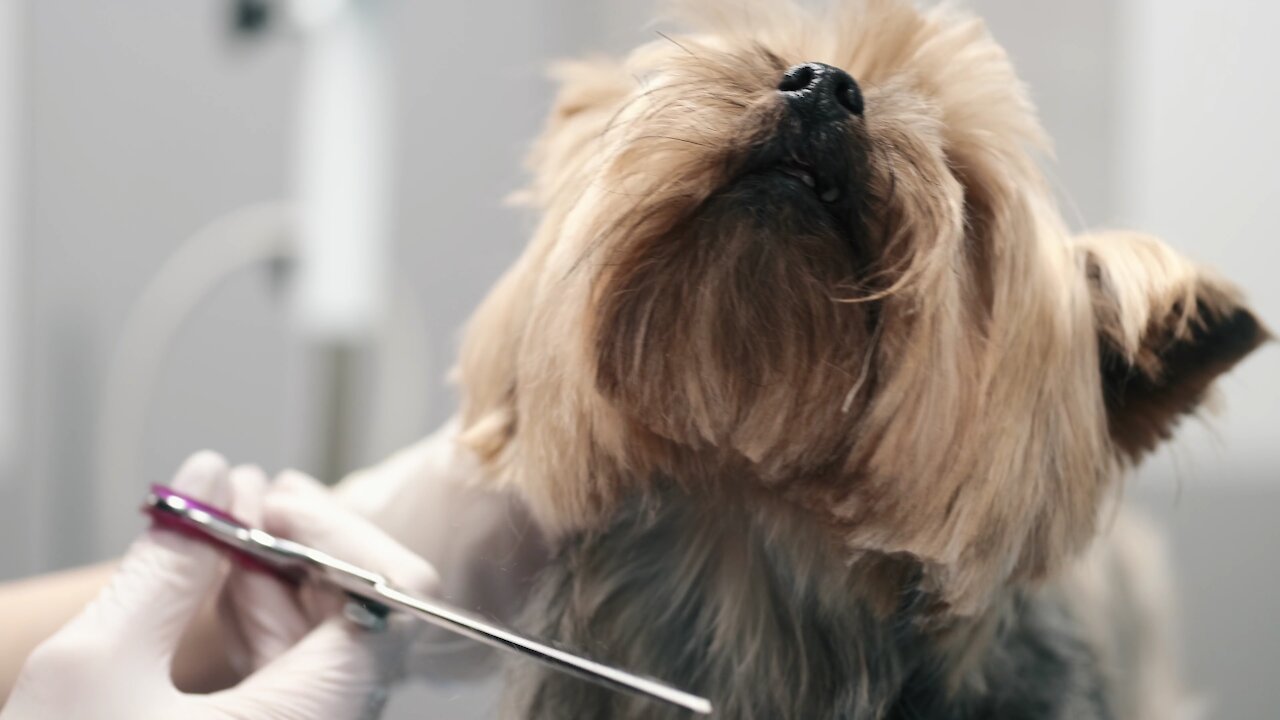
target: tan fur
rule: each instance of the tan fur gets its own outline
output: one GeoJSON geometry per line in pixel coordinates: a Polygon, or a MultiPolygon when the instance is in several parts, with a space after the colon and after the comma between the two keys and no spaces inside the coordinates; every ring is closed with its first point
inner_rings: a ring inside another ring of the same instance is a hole
{"type": "Polygon", "coordinates": [[[908,557],[924,568],[924,587],[951,616],[978,616],[1001,588],[1051,577],[1088,546],[1124,463],[1135,459],[1199,402],[1208,383],[1266,336],[1232,289],[1148,237],[1118,234],[1071,238],[1036,163],[1047,143],[1019,80],[980,22],[946,9],[922,12],[899,0],[846,0],[819,16],[787,2],[688,3],[687,33],[653,41],[625,60],[560,65],[563,89],[530,163],[535,178],[525,197],[543,216],[531,245],[479,308],[468,329],[460,361],[465,437],[499,481],[519,488],[551,535],[599,527],[628,493],[644,493],[659,477],[696,496],[748,490],[811,514],[850,563],[877,557],[908,557]],[[822,233],[782,238],[786,245],[763,245],[750,224],[722,221],[710,230],[695,221],[739,177],[742,156],[778,123],[777,80],[789,65],[822,61],[847,70],[862,85],[868,112],[856,130],[865,149],[865,226],[853,245],[871,258],[860,265],[822,233]],[[1184,354],[1194,366],[1164,367],[1168,349],[1202,341],[1219,320],[1243,313],[1243,338],[1222,353],[1184,354]],[[1124,400],[1109,404],[1103,390],[1108,362],[1123,363],[1124,400]]]}

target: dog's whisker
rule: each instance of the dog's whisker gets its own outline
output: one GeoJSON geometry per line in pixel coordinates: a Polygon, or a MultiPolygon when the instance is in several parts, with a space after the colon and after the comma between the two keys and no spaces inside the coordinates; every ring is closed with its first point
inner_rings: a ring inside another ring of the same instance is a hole
{"type": "Polygon", "coordinates": [[[693,52],[683,44],[677,41],[663,31],[655,31],[658,36],[674,45],[693,57],[698,58],[697,54],[693,52]]]}
{"type": "Polygon", "coordinates": [[[634,138],[635,141],[656,140],[664,140],[683,143],[709,149],[714,149],[714,146],[706,142],[701,142],[689,139],[667,135],[642,135],[634,138]]]}

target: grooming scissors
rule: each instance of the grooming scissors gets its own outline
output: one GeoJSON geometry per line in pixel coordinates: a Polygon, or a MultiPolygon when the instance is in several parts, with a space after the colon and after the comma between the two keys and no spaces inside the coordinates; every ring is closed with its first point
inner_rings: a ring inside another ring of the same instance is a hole
{"type": "Polygon", "coordinates": [[[713,710],[709,701],[651,678],[640,676],[560,650],[437,600],[415,597],[392,586],[383,576],[345,562],[313,548],[254,529],[225,512],[161,485],[153,485],[142,508],[157,525],[208,542],[230,552],[250,565],[293,583],[309,578],[332,585],[353,599],[347,614],[354,621],[371,627],[383,622],[390,611],[400,611],[473,640],[534,659],[552,668],[606,687],[656,699],[706,716],[713,710]]]}

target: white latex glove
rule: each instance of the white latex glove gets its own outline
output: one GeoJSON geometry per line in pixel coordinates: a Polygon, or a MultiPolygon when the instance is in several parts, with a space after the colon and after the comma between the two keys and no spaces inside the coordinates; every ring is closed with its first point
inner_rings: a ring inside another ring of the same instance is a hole
{"type": "MultiPolygon", "coordinates": [[[[218,606],[221,626],[225,633],[224,643],[232,667],[242,678],[261,668],[293,646],[319,622],[314,612],[308,613],[294,592],[267,574],[233,568],[219,596],[218,606]]],[[[233,469],[230,476],[232,495],[230,514],[253,527],[268,529],[264,519],[268,481],[264,473],[257,467],[240,466],[233,469]]],[[[286,488],[274,485],[271,492],[277,495],[286,488]]]]}
{"type": "MultiPolygon", "coordinates": [[[[275,598],[253,622],[292,628],[310,626],[309,613],[331,613],[293,646],[263,652],[275,657],[233,689],[207,695],[186,695],[175,689],[169,675],[173,652],[190,619],[225,577],[225,562],[215,549],[167,530],[150,530],[134,543],[108,587],[76,618],[31,654],[0,720],[69,719],[120,720],[189,718],[195,720],[290,720],[375,718],[418,623],[409,618],[393,616],[385,632],[368,632],[331,612],[342,605],[339,598],[311,590],[300,594],[270,591],[275,598]]],[[[375,528],[334,504],[325,493],[296,478],[260,496],[264,524],[269,529],[380,573],[414,593],[430,594],[438,582],[432,568],[375,528]]],[[[213,453],[201,453],[186,462],[173,481],[175,489],[218,507],[234,506],[226,463],[213,453]]],[[[240,481],[237,490],[253,487],[240,481]]]]}
{"type": "MultiPolygon", "coordinates": [[[[472,612],[513,625],[531,591],[536,574],[549,562],[548,545],[515,491],[498,487],[486,474],[474,454],[458,443],[459,423],[455,418],[425,439],[398,452],[376,465],[348,476],[332,491],[338,501],[371,521],[439,571],[442,581],[438,596],[472,612]]],[[[427,628],[408,654],[408,672],[428,681],[450,680],[482,674],[496,668],[496,650],[434,628],[427,628]]]]}

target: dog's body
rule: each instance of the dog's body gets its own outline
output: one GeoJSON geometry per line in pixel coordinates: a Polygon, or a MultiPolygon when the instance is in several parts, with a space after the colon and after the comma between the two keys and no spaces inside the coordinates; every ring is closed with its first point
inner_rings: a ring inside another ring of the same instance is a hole
{"type": "MultiPolygon", "coordinates": [[[[1112,693],[1082,624],[1057,588],[1013,590],[994,603],[981,623],[931,632],[926,598],[906,596],[893,612],[880,612],[862,587],[883,588],[884,578],[849,573],[846,586],[832,586],[828,575],[839,561],[814,552],[801,541],[822,542],[799,524],[785,530],[785,544],[768,537],[779,530],[776,517],[769,517],[770,531],[752,523],[741,509],[722,508],[713,514],[677,501],[658,508],[632,507],[615,519],[606,532],[567,539],[532,608],[538,631],[627,667],[642,668],[716,697],[717,718],[882,718],[900,720],[991,718],[1032,720],[1123,717],[1110,710],[1130,701],[1112,693]]],[[[687,714],[526,666],[532,676],[519,678],[512,716],[540,718],[677,718],[687,714]]]]}
{"type": "MultiPolygon", "coordinates": [[[[535,151],[532,200],[545,214],[538,236],[473,319],[461,357],[465,436],[498,482],[518,488],[559,548],[530,616],[540,632],[609,660],[709,695],[724,718],[1170,718],[1180,699],[1173,665],[1133,657],[1156,641],[1140,630],[1157,594],[1128,517],[1105,539],[1122,470],[1167,436],[1182,414],[1196,409],[1212,380],[1264,340],[1265,332],[1234,291],[1151,238],[1118,234],[1071,238],[1032,157],[1042,133],[1006,58],[977,22],[891,0],[844,0],[820,18],[785,2],[715,2],[692,18],[696,32],[642,46],[625,64],[571,65],[547,134],[535,151]]],[[[678,712],[536,671],[515,681],[510,711],[529,718],[661,718],[678,712]]]]}

